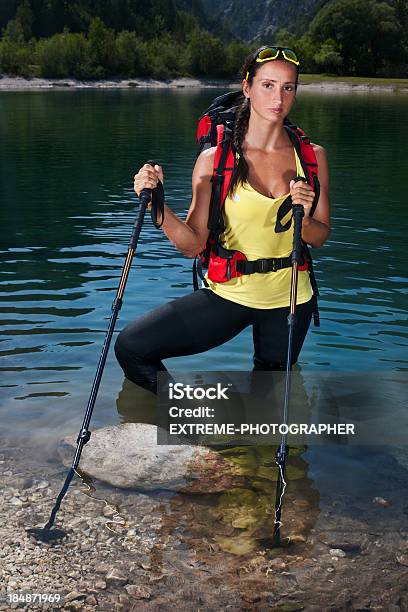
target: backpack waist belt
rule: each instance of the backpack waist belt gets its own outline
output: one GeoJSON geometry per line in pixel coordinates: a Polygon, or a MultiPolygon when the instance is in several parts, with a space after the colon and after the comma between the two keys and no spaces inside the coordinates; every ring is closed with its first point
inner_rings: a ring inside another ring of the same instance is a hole
{"type": "Polygon", "coordinates": [[[244,275],[255,273],[260,273],[275,272],[282,269],[292,266],[291,256],[283,258],[270,258],[260,259],[252,261],[242,261],[244,260],[237,261],[236,266],[237,271],[244,275]]]}
{"type": "MultiPolygon", "coordinates": [[[[263,273],[274,272],[292,266],[292,256],[277,258],[262,258],[255,260],[247,260],[244,254],[238,251],[225,249],[222,245],[216,242],[212,246],[212,252],[217,256],[223,259],[230,260],[235,259],[234,264],[235,269],[239,274],[237,275],[247,275],[255,273],[263,273]],[[238,254],[242,257],[237,260],[234,256],[238,254]]],[[[306,263],[303,257],[302,257],[301,267],[306,263]]],[[[228,266],[229,272],[232,266],[228,266]]]]}

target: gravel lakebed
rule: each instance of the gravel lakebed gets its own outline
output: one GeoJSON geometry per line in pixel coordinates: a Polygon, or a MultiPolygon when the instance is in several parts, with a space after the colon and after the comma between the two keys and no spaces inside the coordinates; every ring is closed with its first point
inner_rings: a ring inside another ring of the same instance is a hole
{"type": "MultiPolygon", "coordinates": [[[[2,440],[0,455],[1,516],[0,523],[0,610],[12,609],[162,611],[177,609],[181,611],[250,610],[273,610],[279,612],[302,610],[408,610],[408,545],[406,525],[408,510],[404,496],[406,489],[406,470],[402,465],[386,480],[378,497],[349,499],[341,494],[318,500],[299,495],[290,495],[290,483],[284,508],[282,534],[290,528],[292,543],[276,550],[260,545],[245,554],[231,554],[222,546],[223,538],[234,538],[241,529],[222,521],[215,511],[217,495],[187,495],[162,491],[145,493],[125,490],[74,478],[57,516],[56,526],[66,529],[68,537],[52,543],[39,543],[27,536],[26,528],[45,525],[68,471],[55,456],[46,461],[37,459],[28,446],[17,445],[11,440],[2,440]],[[28,593],[60,594],[59,603],[9,602],[12,593],[26,597],[28,593]]],[[[384,473],[390,468],[383,461],[384,473]]]]}

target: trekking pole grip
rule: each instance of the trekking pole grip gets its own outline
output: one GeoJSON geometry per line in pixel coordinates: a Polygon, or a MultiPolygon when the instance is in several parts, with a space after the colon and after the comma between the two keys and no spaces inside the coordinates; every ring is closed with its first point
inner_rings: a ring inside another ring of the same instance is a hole
{"type": "Polygon", "coordinates": [[[149,192],[152,190],[144,189],[140,195],[140,204],[139,213],[137,218],[134,224],[129,244],[129,250],[134,251],[138,243],[139,238],[144,219],[144,218],[148,203],[150,202],[151,195],[143,192],[149,192]]]}
{"type": "Polygon", "coordinates": [[[296,263],[300,264],[302,260],[302,241],[301,237],[302,227],[302,220],[304,216],[304,210],[303,206],[299,204],[295,204],[293,207],[294,229],[293,244],[292,259],[292,263],[296,263]]]}
{"type": "MultiPolygon", "coordinates": [[[[300,204],[293,204],[293,211],[294,231],[293,240],[292,264],[296,262],[300,265],[302,262],[302,241],[301,237],[302,225],[302,220],[304,216],[304,207],[300,204]]],[[[293,180],[296,182],[301,181],[307,183],[307,180],[303,177],[298,176],[293,180]]]]}

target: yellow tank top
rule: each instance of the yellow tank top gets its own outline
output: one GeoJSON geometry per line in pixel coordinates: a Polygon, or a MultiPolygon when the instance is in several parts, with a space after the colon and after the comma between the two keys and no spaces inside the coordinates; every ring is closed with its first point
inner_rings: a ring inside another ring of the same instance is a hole
{"type": "MultiPolygon", "coordinates": [[[[244,253],[249,261],[261,258],[286,257],[291,254],[293,245],[293,222],[289,230],[278,233],[274,232],[278,209],[289,193],[274,199],[259,193],[247,183],[238,186],[232,197],[226,196],[223,212],[226,229],[220,237],[221,244],[227,249],[235,249],[244,253]]],[[[221,297],[246,306],[263,309],[277,308],[289,306],[290,300],[291,267],[273,272],[244,275],[221,283],[212,281],[205,276],[210,289],[221,297]]],[[[305,303],[311,299],[313,293],[309,277],[309,272],[305,270],[298,273],[297,304],[305,303]]],[[[297,175],[305,177],[298,154],[294,148],[297,175]]],[[[292,210],[280,221],[283,225],[291,218],[292,210]]]]}

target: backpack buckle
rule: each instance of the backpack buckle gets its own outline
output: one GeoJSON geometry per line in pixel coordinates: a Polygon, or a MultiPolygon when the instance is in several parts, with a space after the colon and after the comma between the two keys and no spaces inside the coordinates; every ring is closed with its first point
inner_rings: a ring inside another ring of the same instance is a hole
{"type": "Polygon", "coordinates": [[[265,259],[260,259],[259,262],[259,269],[260,273],[266,273],[267,271],[267,260],[265,259]]]}
{"type": "Polygon", "coordinates": [[[274,270],[275,260],[267,259],[259,259],[257,262],[257,266],[259,274],[260,273],[266,273],[270,271],[272,271],[271,270],[270,266],[272,262],[273,268],[273,272],[274,270]]]}
{"type": "Polygon", "coordinates": [[[211,182],[219,184],[223,182],[224,177],[221,170],[221,173],[218,168],[217,168],[215,172],[212,177],[211,182]]]}

